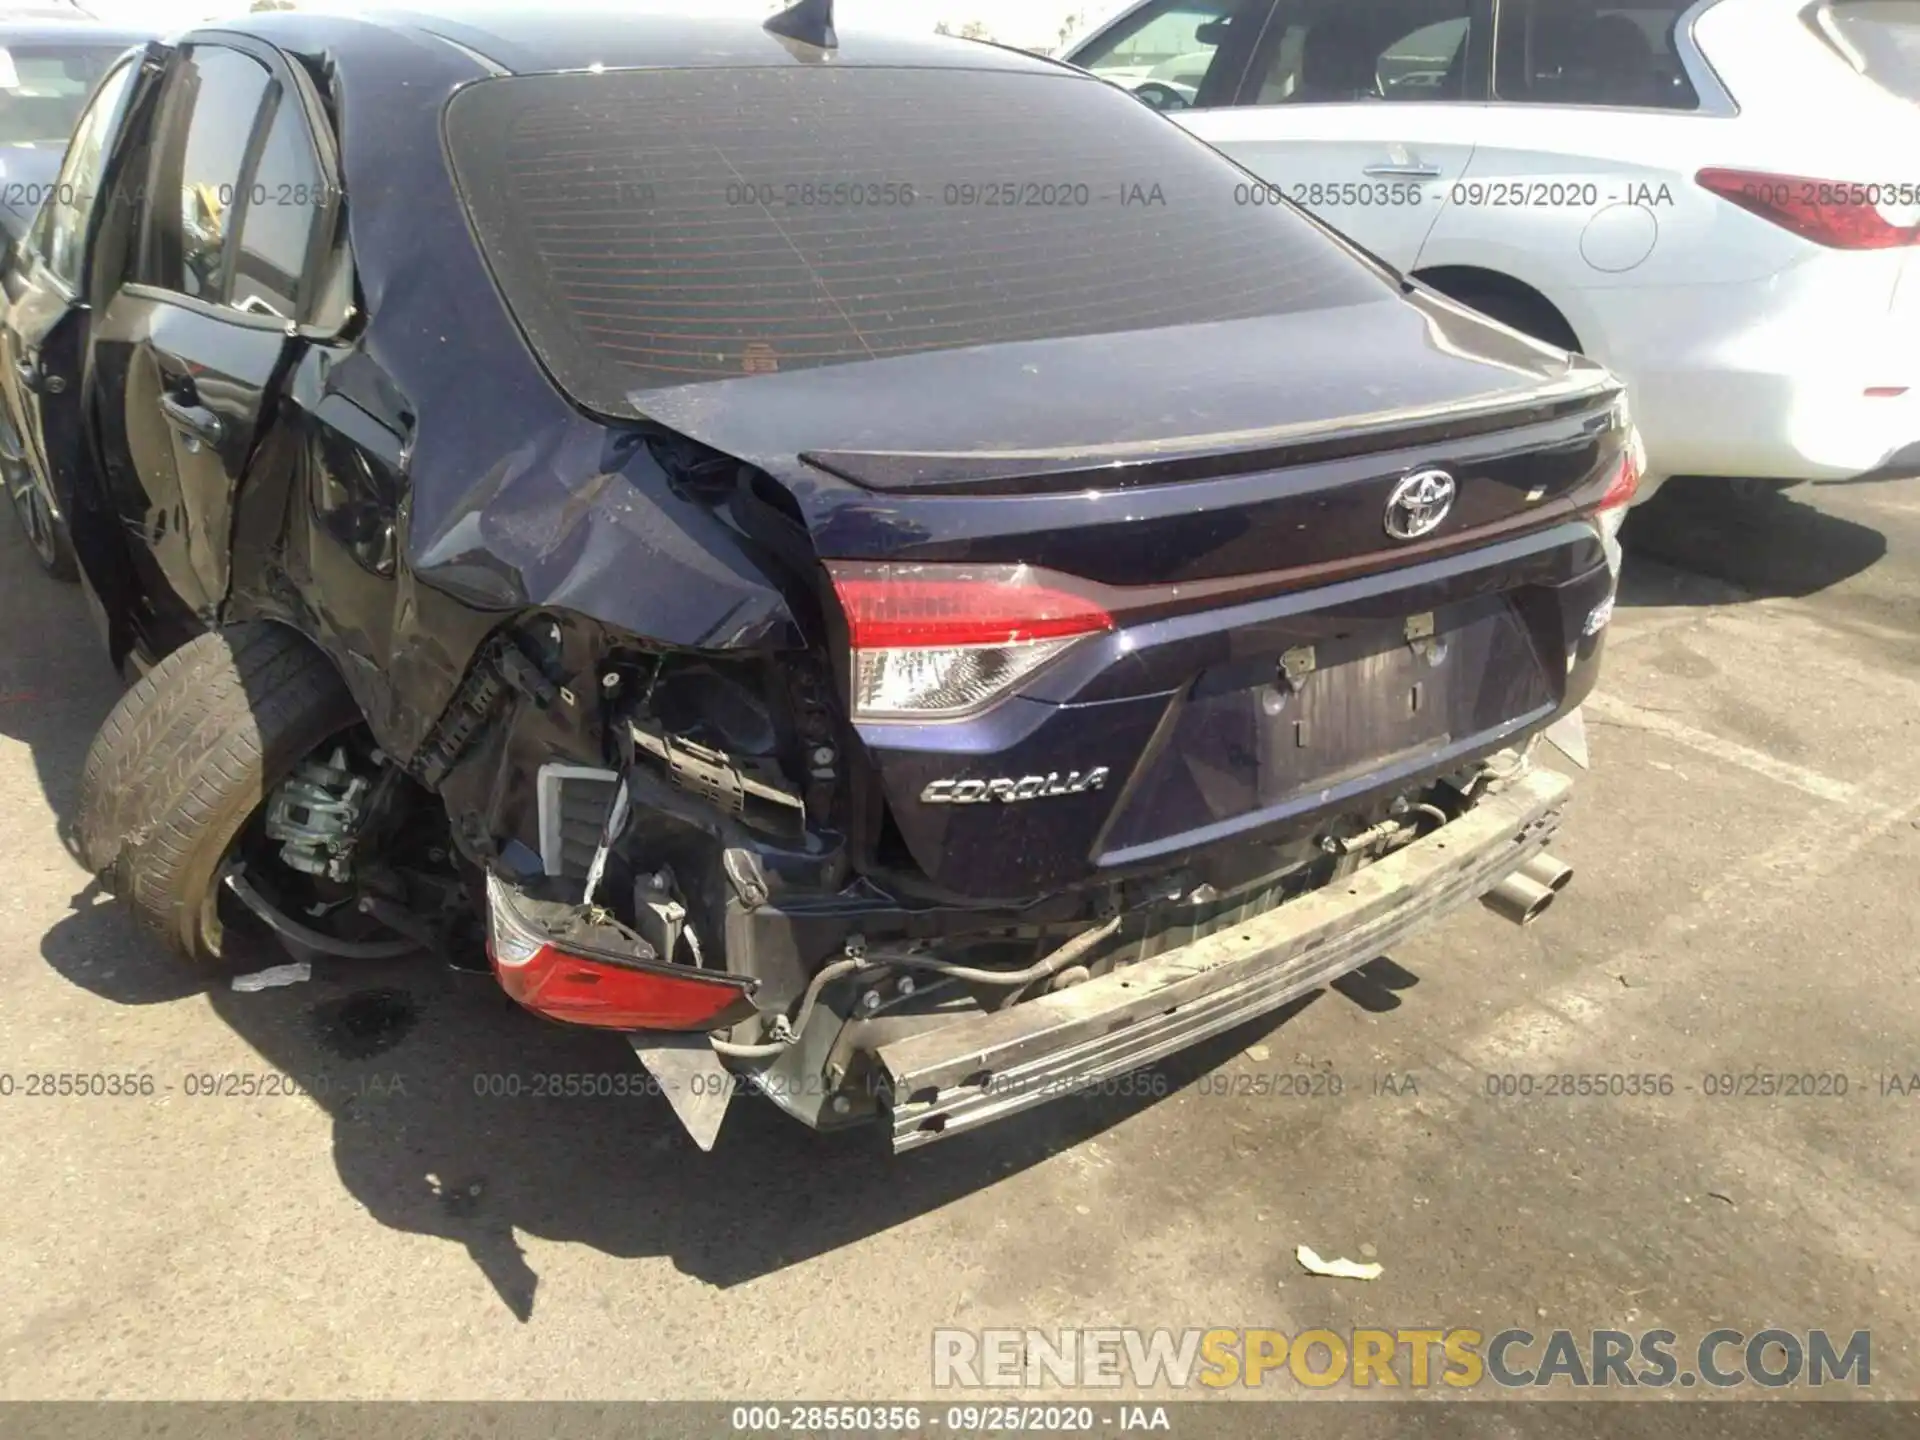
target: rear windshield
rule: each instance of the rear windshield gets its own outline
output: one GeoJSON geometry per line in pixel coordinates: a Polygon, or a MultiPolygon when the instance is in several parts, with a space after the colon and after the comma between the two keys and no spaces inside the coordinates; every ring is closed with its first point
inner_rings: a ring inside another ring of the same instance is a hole
{"type": "Polygon", "coordinates": [[[608,414],[631,413],[630,391],[992,343],[1246,319],[1377,298],[1380,280],[1233,166],[1119,89],[1071,74],[800,66],[528,76],[478,83],[454,97],[446,121],[458,182],[503,294],[555,379],[582,404],[608,414]]]}
{"type": "Polygon", "coordinates": [[[1882,87],[1906,99],[1920,102],[1920,0],[1838,0],[1822,8],[1822,18],[1849,58],[1882,87]]]}
{"type": "Polygon", "coordinates": [[[64,148],[86,99],[112,62],[128,47],[122,44],[94,45],[63,43],[29,43],[0,47],[0,145],[46,145],[64,148]]]}

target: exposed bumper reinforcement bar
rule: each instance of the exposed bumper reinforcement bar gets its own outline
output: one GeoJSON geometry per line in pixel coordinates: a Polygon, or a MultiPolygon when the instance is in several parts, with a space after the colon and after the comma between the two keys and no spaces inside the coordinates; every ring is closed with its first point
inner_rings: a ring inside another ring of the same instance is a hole
{"type": "Polygon", "coordinates": [[[1547,846],[1559,824],[1572,782],[1543,769],[1524,776],[1453,822],[1343,880],[1178,949],[1057,993],[880,1046],[875,1053],[893,1096],[892,1142],[895,1153],[982,1125],[1115,1075],[1124,1074],[1280,1006],[1370,961],[1420,925],[1476,900],[1547,846]]]}

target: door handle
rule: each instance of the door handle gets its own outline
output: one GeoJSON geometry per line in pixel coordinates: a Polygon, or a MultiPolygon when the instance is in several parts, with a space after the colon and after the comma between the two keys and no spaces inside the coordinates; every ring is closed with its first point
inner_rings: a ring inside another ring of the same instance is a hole
{"type": "Polygon", "coordinates": [[[1363,174],[1375,178],[1388,177],[1415,179],[1436,179],[1441,177],[1443,170],[1437,165],[1414,163],[1401,163],[1383,162],[1363,167],[1363,174]]]}
{"type": "Polygon", "coordinates": [[[36,359],[21,358],[15,361],[15,369],[21,384],[27,391],[38,392],[42,387],[43,377],[36,359]]]}
{"type": "Polygon", "coordinates": [[[171,396],[163,395],[160,401],[161,409],[173,426],[191,439],[200,441],[218,448],[224,437],[224,423],[219,416],[204,406],[185,403],[171,396]]]}

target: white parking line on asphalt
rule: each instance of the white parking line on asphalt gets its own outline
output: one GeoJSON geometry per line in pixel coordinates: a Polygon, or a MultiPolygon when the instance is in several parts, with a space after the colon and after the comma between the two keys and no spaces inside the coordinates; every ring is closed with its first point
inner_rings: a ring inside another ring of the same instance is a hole
{"type": "Polygon", "coordinates": [[[1606,643],[1609,653],[1629,644],[1638,645],[1647,640],[1676,631],[1702,627],[1715,617],[1713,611],[1688,611],[1659,618],[1643,618],[1616,608],[1614,619],[1607,628],[1606,643]]]}
{"type": "Polygon", "coordinates": [[[1870,815],[1879,815],[1886,807],[1864,797],[1859,787],[1692,726],[1602,692],[1593,693],[1584,704],[1590,720],[1640,730],[1800,790],[1819,799],[1851,806],[1870,815]]]}
{"type": "MultiPolygon", "coordinates": [[[[1603,1052],[1607,1047],[1604,1034],[1610,1023],[1633,1014],[1643,1005],[1658,1006],[1658,986],[1622,990],[1617,973],[1658,974],[1667,985],[1687,982],[1689,959],[1701,954],[1682,943],[1685,937],[1728,919],[1751,927],[1801,900],[1818,881],[1851,865],[1859,854],[1899,826],[1920,817],[1920,793],[1910,793],[1900,804],[1876,807],[1873,816],[1839,810],[1816,812],[1769,848],[1734,866],[1700,892],[1689,907],[1666,914],[1641,946],[1608,957],[1606,964],[1495,1016],[1456,1056],[1453,1078],[1471,1094],[1473,1078],[1489,1070],[1566,1068],[1564,1057],[1575,1051],[1603,1052]]],[[[1710,954],[1698,959],[1703,966],[1715,963],[1710,954]]]]}

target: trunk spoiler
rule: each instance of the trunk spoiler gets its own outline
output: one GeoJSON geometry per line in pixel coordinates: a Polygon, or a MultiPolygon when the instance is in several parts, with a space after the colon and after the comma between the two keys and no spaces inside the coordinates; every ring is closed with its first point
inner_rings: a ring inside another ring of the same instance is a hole
{"type": "Polygon", "coordinates": [[[1306,311],[1257,319],[937,351],[633,392],[628,400],[639,415],[775,476],[802,504],[835,482],[885,494],[990,494],[1122,488],[1276,468],[1285,464],[1435,444],[1554,418],[1610,399],[1619,385],[1601,366],[1532,341],[1427,291],[1402,296],[1384,287],[1378,300],[1333,311],[1306,311]]]}
{"type": "Polygon", "coordinates": [[[1542,387],[1518,407],[1510,399],[1394,409],[1324,422],[1306,422],[1229,435],[1185,436],[1146,444],[1086,445],[1031,452],[805,451],[798,458],[805,464],[869,490],[884,493],[1011,494],[1053,492],[1092,488],[1111,490],[1283,468],[1393,449],[1435,445],[1561,418],[1611,401],[1618,388],[1586,373],[1570,372],[1566,379],[1542,387]]]}

